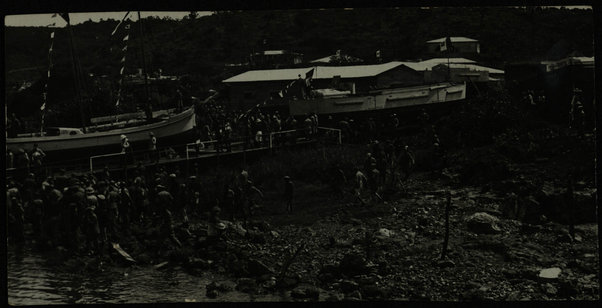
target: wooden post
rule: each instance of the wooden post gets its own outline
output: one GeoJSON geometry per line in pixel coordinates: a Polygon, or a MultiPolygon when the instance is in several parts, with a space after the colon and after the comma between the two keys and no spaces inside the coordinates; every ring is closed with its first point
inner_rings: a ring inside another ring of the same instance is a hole
{"type": "Polygon", "coordinates": [[[568,192],[567,190],[568,195],[569,203],[568,201],[569,211],[569,232],[571,239],[574,239],[575,235],[575,220],[574,199],[574,186],[572,174],[571,175],[569,175],[568,192]]]}
{"type": "Polygon", "coordinates": [[[449,190],[447,193],[447,200],[445,210],[445,232],[442,250],[441,257],[443,260],[446,256],[448,247],[449,235],[449,216],[451,205],[451,193],[449,190]]]}

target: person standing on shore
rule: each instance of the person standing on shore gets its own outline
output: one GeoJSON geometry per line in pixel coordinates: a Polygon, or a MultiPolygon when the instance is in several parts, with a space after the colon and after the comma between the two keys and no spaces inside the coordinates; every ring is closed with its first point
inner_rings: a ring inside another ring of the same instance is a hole
{"type": "Polygon", "coordinates": [[[128,139],[126,135],[123,134],[120,136],[121,140],[121,153],[124,154],[124,158],[123,160],[124,168],[130,160],[129,155],[131,151],[131,147],[128,139]]]}
{"type": "Polygon", "coordinates": [[[287,211],[292,214],[292,205],[293,199],[294,185],[289,176],[285,176],[284,179],[284,199],[287,207],[287,211]]]}
{"type": "Polygon", "coordinates": [[[151,162],[158,162],[159,158],[157,148],[157,140],[153,132],[149,132],[149,146],[150,158],[151,162]]]}

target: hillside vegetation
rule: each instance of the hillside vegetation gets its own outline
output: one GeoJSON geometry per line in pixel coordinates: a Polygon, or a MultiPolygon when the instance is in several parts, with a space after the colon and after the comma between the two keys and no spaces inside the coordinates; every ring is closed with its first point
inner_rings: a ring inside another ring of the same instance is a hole
{"type": "MultiPolygon", "coordinates": [[[[183,82],[186,94],[203,97],[208,89],[219,87],[222,80],[245,69],[225,69],[224,63],[246,63],[251,52],[266,49],[287,49],[302,53],[307,61],[332,54],[338,49],[369,62],[374,60],[375,50],[381,50],[384,60],[405,59],[416,59],[423,56],[425,41],[445,36],[466,36],[481,41],[481,59],[475,59],[492,66],[503,67],[505,62],[557,58],[572,54],[589,56],[593,55],[593,15],[591,10],[495,8],[403,8],[398,9],[308,10],[224,12],[198,18],[190,17],[180,21],[156,18],[148,18],[143,20],[145,57],[150,70],[162,69],[166,75],[187,75],[183,82]]],[[[31,113],[41,105],[41,94],[48,64],[49,28],[10,27],[5,29],[5,46],[7,102],[9,111],[21,116],[38,118],[31,113]],[[28,90],[15,93],[24,81],[34,82],[28,90]]],[[[88,79],[84,83],[85,96],[94,102],[94,108],[85,108],[86,117],[114,112],[114,101],[103,85],[95,83],[89,76],[105,75],[114,89],[119,75],[122,41],[125,32],[123,28],[114,36],[109,35],[119,21],[106,20],[99,22],[87,22],[73,26],[75,48],[81,64],[83,74],[88,79]]],[[[67,29],[62,28],[56,31],[53,60],[55,69],[49,82],[48,104],[51,111],[47,118],[50,123],[80,119],[73,98],[72,74],[67,29]]],[[[125,73],[134,73],[142,63],[138,22],[132,23],[125,73]]]]}

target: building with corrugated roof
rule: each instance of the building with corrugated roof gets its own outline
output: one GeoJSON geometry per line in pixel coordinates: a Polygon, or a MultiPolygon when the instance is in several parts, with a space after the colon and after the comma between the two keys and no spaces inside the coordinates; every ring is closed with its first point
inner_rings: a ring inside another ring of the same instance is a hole
{"type": "MultiPolygon", "coordinates": [[[[479,41],[471,38],[465,37],[450,37],[451,44],[453,48],[450,53],[457,55],[472,55],[480,54],[480,45],[479,41]]],[[[447,37],[444,37],[436,39],[430,40],[426,42],[426,52],[429,54],[438,54],[442,53],[445,48],[446,41],[447,37]]]]}
{"type": "Polygon", "coordinates": [[[343,65],[346,64],[356,64],[364,62],[362,59],[345,54],[342,53],[341,50],[337,50],[335,54],[321,58],[310,61],[310,63],[312,63],[316,65],[325,64],[343,65]]]}
{"type": "MultiPolygon", "coordinates": [[[[252,70],[229,78],[223,81],[230,89],[230,98],[233,103],[243,107],[261,103],[272,98],[277,98],[279,92],[293,81],[306,76],[310,71],[312,76],[312,85],[314,89],[333,89],[347,91],[352,94],[364,93],[374,89],[382,89],[412,86],[447,81],[463,82],[467,81],[482,82],[502,79],[504,71],[479,65],[474,60],[459,58],[435,58],[417,62],[405,61],[393,61],[381,64],[340,66],[318,66],[302,68],[298,68],[263,70],[252,70]],[[447,66],[449,62],[451,68],[448,72],[447,66]]],[[[292,89],[292,96],[298,95],[301,90],[292,89]]]]}
{"type": "MultiPolygon", "coordinates": [[[[293,81],[305,77],[307,73],[313,70],[312,77],[312,87],[317,88],[327,88],[344,89],[356,93],[366,92],[372,89],[381,88],[399,87],[424,84],[423,74],[405,65],[401,62],[390,62],[381,64],[371,65],[337,66],[319,66],[304,68],[278,69],[268,70],[253,70],[234,76],[223,81],[229,88],[230,98],[232,103],[242,108],[263,102],[272,98],[277,98],[279,92],[293,81]]],[[[293,97],[297,89],[292,89],[293,97]]]]}

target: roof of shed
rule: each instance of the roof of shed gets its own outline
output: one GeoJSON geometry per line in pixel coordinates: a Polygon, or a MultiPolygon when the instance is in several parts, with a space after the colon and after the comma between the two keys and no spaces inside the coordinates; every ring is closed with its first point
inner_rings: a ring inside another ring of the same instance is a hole
{"type": "MultiPolygon", "coordinates": [[[[473,42],[478,42],[478,40],[473,39],[465,37],[450,37],[451,42],[454,43],[473,42]]],[[[442,43],[446,41],[447,37],[443,37],[441,38],[435,39],[427,41],[426,43],[442,43]]]]}
{"type": "Polygon", "coordinates": [[[248,71],[244,73],[231,77],[223,81],[224,83],[243,82],[271,81],[283,81],[294,80],[298,78],[298,75],[305,77],[305,74],[313,68],[302,68],[280,69],[260,70],[256,70],[248,71]]]}

